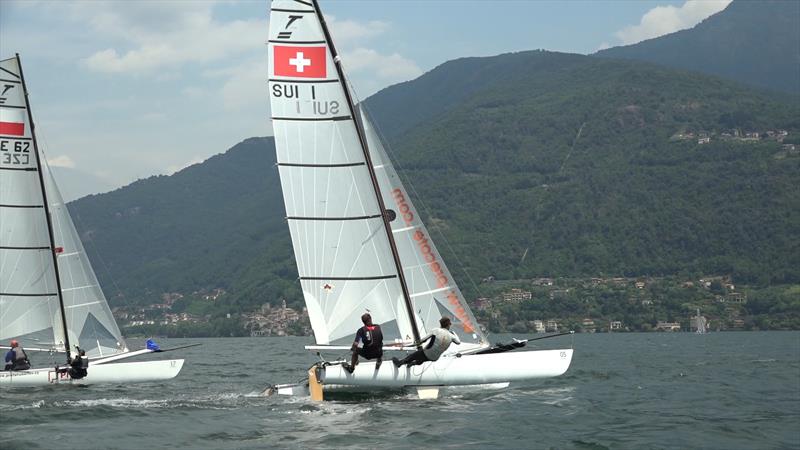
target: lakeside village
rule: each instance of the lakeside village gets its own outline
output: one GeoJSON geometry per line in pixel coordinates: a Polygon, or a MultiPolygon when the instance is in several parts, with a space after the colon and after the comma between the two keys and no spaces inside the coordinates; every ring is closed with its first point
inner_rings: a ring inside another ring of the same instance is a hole
{"type": "Polygon", "coordinates": [[[795,156],[800,155],[800,146],[796,142],[796,138],[788,139],[789,132],[785,130],[748,131],[744,131],[735,128],[717,133],[712,131],[700,131],[696,132],[690,131],[677,132],[669,139],[672,141],[696,141],[698,145],[710,144],[713,141],[739,142],[742,143],[755,143],[765,141],[774,141],[781,145],[781,150],[774,156],[777,158],[784,158],[788,156],[795,156]]]}
{"type": "MultiPolygon", "coordinates": [[[[771,307],[767,311],[764,305],[775,305],[775,297],[791,299],[800,293],[798,286],[757,290],[736,287],[728,276],[707,276],[696,279],[642,277],[636,278],[621,277],[580,279],[558,278],[542,278],[522,280],[495,280],[492,276],[483,280],[480,287],[481,296],[473,296],[469,302],[479,322],[491,332],[542,333],[572,330],[585,333],[604,332],[676,332],[787,329],[800,329],[796,301],[777,302],[785,305],[785,311],[771,307]]],[[[226,299],[231,297],[223,288],[189,294],[173,293],[162,294],[160,303],[139,307],[117,307],[113,311],[126,333],[132,335],[162,335],[174,337],[236,336],[303,336],[312,334],[307,312],[299,299],[290,307],[285,300],[264,303],[254,311],[239,313],[202,313],[225,310],[226,299]]]]}

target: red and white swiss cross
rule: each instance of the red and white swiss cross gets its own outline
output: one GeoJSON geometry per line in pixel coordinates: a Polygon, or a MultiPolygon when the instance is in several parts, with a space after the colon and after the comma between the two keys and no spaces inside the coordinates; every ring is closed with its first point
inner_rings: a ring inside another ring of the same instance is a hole
{"type": "Polygon", "coordinates": [[[273,59],[274,75],[279,76],[313,78],[326,78],[327,74],[327,56],[326,47],[273,46],[273,59]]]}

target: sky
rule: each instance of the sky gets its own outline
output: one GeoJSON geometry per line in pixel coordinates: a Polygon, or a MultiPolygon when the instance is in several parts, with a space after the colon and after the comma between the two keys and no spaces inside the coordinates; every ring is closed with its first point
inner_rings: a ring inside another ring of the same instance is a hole
{"type": "MultiPolygon", "coordinates": [[[[268,2],[249,0],[30,1],[0,0],[0,60],[20,54],[40,144],[67,200],[110,190],[153,175],[169,174],[223,152],[248,137],[272,135],[266,79],[267,63],[268,2]]],[[[321,6],[356,96],[363,99],[388,86],[413,79],[447,61],[465,56],[486,56],[533,49],[589,54],[603,48],[634,43],[690,27],[726,7],[731,0],[518,1],[410,0],[321,0],[321,6]]]]}

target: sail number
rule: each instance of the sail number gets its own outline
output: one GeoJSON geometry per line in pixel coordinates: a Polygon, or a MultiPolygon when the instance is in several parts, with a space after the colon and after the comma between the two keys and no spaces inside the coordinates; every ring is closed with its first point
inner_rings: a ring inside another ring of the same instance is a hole
{"type": "Polygon", "coordinates": [[[305,85],[301,86],[297,84],[275,83],[271,86],[271,96],[278,99],[294,100],[294,109],[296,114],[310,114],[314,116],[322,116],[337,115],[341,113],[342,109],[340,101],[333,99],[321,99],[317,97],[328,97],[329,93],[322,92],[318,93],[316,86],[312,85],[309,86],[305,85]]]}
{"type": "Polygon", "coordinates": [[[3,139],[0,139],[0,164],[19,165],[28,165],[30,162],[30,141],[15,141],[3,139]]]}

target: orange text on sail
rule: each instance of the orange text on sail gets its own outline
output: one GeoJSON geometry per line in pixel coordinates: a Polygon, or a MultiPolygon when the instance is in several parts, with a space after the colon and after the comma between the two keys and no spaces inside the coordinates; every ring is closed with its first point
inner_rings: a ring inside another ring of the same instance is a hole
{"type": "MultiPolygon", "coordinates": [[[[436,278],[437,288],[443,288],[449,286],[449,281],[426,235],[421,229],[417,229],[414,233],[412,237],[416,243],[425,261],[433,272],[436,278]]],[[[447,296],[448,301],[453,307],[454,314],[462,322],[464,331],[470,333],[474,332],[474,327],[468,315],[459,300],[458,296],[454,290],[449,290],[447,296]]],[[[392,191],[392,194],[398,207],[399,212],[407,226],[413,226],[414,215],[401,189],[397,188],[392,191]]]]}

